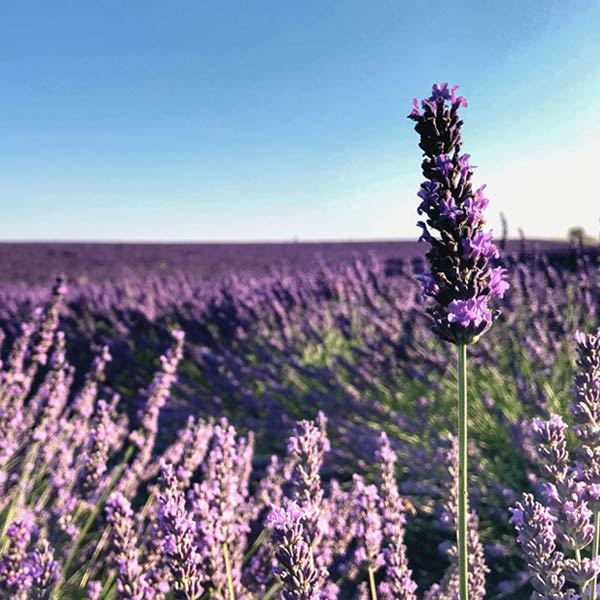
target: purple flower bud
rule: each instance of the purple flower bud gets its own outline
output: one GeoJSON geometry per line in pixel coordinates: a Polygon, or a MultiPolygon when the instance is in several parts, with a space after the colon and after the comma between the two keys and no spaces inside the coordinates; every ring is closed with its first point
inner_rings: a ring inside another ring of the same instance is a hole
{"type": "Polygon", "coordinates": [[[580,560],[566,559],[563,566],[564,573],[566,580],[581,586],[600,574],[600,556],[593,559],[585,557],[580,560]]]}

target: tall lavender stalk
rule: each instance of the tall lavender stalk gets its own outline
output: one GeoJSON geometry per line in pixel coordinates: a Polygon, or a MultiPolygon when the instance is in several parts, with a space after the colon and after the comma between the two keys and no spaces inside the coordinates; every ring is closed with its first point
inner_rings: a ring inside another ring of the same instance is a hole
{"type": "Polygon", "coordinates": [[[467,105],[465,98],[455,95],[457,85],[452,88],[446,84],[434,84],[431,96],[421,101],[421,110],[413,99],[413,110],[408,117],[416,122],[415,129],[420,136],[420,147],[423,151],[422,171],[427,180],[422,183],[418,194],[422,201],[417,212],[427,217],[417,225],[423,230],[420,240],[430,243],[430,248],[426,255],[430,266],[430,271],[419,276],[425,296],[431,297],[436,301],[427,309],[433,320],[433,332],[439,337],[456,345],[458,353],[458,428],[459,450],[458,499],[458,532],[460,600],[468,600],[467,521],[468,508],[467,487],[467,347],[488,330],[497,314],[488,306],[491,299],[503,296],[509,285],[505,280],[506,271],[501,267],[491,267],[489,259],[498,258],[498,251],[492,240],[492,232],[483,232],[483,212],[489,201],[483,194],[484,185],[473,192],[471,184],[473,166],[469,162],[470,154],[460,154],[462,121],[458,118],[458,108],[467,105]]]}
{"type": "Polygon", "coordinates": [[[118,591],[122,600],[134,600],[138,598],[145,598],[149,600],[155,597],[155,590],[149,585],[147,577],[139,560],[139,541],[135,529],[134,514],[129,501],[124,495],[115,491],[109,498],[106,504],[107,521],[112,526],[111,538],[114,561],[117,568],[117,583],[118,591]]]}
{"type": "Polygon", "coordinates": [[[379,586],[382,598],[386,600],[417,600],[416,592],[417,587],[412,577],[412,572],[409,568],[406,553],[406,547],[404,543],[404,527],[406,520],[404,509],[398,490],[395,473],[395,465],[397,461],[397,455],[393,450],[386,434],[382,433],[380,439],[380,447],[377,454],[381,465],[381,499],[383,519],[383,532],[384,536],[383,553],[386,571],[386,581],[379,586]]]}
{"type": "Polygon", "coordinates": [[[202,569],[202,557],[197,548],[197,525],[186,508],[184,491],[179,488],[179,483],[171,465],[164,463],[162,467],[162,476],[160,482],[160,492],[158,498],[158,510],[160,530],[164,538],[163,543],[164,559],[174,580],[172,586],[176,593],[176,597],[186,600],[198,600],[204,593],[205,574],[202,569]]]}
{"type": "Polygon", "coordinates": [[[383,563],[383,556],[381,549],[383,538],[383,525],[379,507],[381,500],[375,485],[366,485],[360,476],[354,474],[354,490],[355,498],[353,510],[353,515],[354,534],[357,541],[357,545],[354,555],[354,561],[359,569],[365,568],[368,575],[371,600],[377,600],[377,587],[375,581],[375,575],[383,563]]]}

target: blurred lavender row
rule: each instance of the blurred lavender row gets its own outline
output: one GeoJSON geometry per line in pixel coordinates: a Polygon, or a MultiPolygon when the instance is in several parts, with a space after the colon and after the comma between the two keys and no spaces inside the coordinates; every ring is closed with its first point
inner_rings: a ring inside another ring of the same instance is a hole
{"type": "MultiPolygon", "coordinates": [[[[367,241],[359,242],[246,243],[181,243],[175,244],[46,242],[34,243],[0,242],[0,283],[41,284],[46,285],[51,274],[67,273],[71,282],[95,282],[113,280],[116,275],[132,273],[141,276],[156,273],[164,276],[174,271],[183,271],[197,279],[214,279],[233,274],[249,273],[256,276],[268,275],[275,271],[292,273],[312,271],[321,264],[335,267],[356,259],[364,259],[373,253],[385,261],[405,260],[425,255],[425,245],[412,241],[367,241]]],[[[508,240],[505,251],[511,252],[564,254],[569,249],[565,243],[541,240],[508,240]]]]}

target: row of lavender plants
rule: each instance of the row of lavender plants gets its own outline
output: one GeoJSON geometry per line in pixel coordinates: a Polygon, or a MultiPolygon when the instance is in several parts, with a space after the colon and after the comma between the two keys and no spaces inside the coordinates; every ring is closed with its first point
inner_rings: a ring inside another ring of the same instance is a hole
{"type": "MultiPolygon", "coordinates": [[[[371,430],[370,470],[330,445],[324,414],[291,426],[285,456],[257,457],[253,432],[240,435],[227,419],[188,417],[173,440],[161,444],[158,423],[176,383],[175,369],[181,368],[185,337],[181,329],[172,331],[172,342],[147,390],[139,394],[138,409],[133,415],[103,381],[112,359],[108,347],[100,350],[87,374],[79,379],[67,358],[66,337],[58,326],[65,288],[60,282],[45,309],[35,312],[11,346],[0,375],[1,419],[0,589],[9,598],[272,598],[453,598],[457,586],[455,545],[457,444],[440,430],[431,449],[371,430]],[[423,541],[405,547],[406,518],[422,533],[429,508],[432,527],[448,532],[437,561],[447,569],[436,584],[413,572],[423,541]],[[331,477],[344,457],[360,475],[331,477]],[[420,594],[416,582],[426,589],[420,594]]],[[[597,572],[599,561],[585,556],[585,547],[597,547],[597,439],[600,386],[600,337],[577,334],[578,366],[570,410],[574,426],[576,462],[570,463],[564,421],[558,416],[512,423],[514,436],[531,461],[530,494],[515,505],[513,516],[539,598],[569,597],[564,580],[582,589],[597,572]]],[[[469,518],[470,598],[484,598],[487,571],[507,548],[481,542],[479,522],[474,510],[469,518]]],[[[529,576],[524,572],[501,582],[487,597],[503,593],[518,598],[517,586],[529,576]]],[[[473,505],[489,494],[491,482],[474,468],[473,505]]],[[[422,398],[414,419],[428,419],[428,403],[422,398]]],[[[498,490],[513,505],[520,488],[498,490]]],[[[419,430],[405,418],[405,435],[418,435],[419,430]]],[[[507,521],[504,505],[497,505],[492,512],[507,521]]],[[[484,406],[493,414],[494,402],[488,397],[484,406]]],[[[474,460],[481,470],[481,452],[474,460]]]]}

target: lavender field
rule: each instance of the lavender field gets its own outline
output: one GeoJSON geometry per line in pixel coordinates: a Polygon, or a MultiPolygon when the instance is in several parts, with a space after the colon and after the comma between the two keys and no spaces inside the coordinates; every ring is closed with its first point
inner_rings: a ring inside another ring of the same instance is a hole
{"type": "Polygon", "coordinates": [[[0,589],[2,597],[35,600],[64,598],[190,600],[476,600],[510,598],[541,600],[596,600],[600,558],[600,264],[598,248],[580,241],[571,245],[495,242],[483,214],[489,203],[484,186],[473,189],[470,154],[462,153],[460,108],[468,104],[453,86],[438,84],[410,113],[423,155],[417,244],[351,245],[6,245],[0,300],[0,589]],[[71,285],[61,273],[50,290],[39,279],[50,268],[71,273],[71,285]]]}
{"type": "MultiPolygon", "coordinates": [[[[320,560],[343,599],[362,594],[371,572],[385,591],[386,568],[378,554],[394,543],[406,559],[395,567],[430,598],[444,597],[434,584],[452,572],[453,509],[455,368],[445,346],[430,331],[416,274],[422,271],[422,260],[395,260],[391,251],[342,261],[325,256],[318,266],[285,269],[266,275],[238,272],[207,279],[200,271],[131,269],[108,280],[103,273],[94,281],[40,285],[35,261],[30,284],[7,277],[0,291],[0,326],[4,332],[2,384],[2,573],[11,597],[96,598],[165,597],[165,589],[185,598],[269,598],[279,589],[272,567],[275,540],[289,530],[268,507],[309,494],[311,509],[322,515],[320,560]],[[176,580],[157,551],[156,540],[191,535],[185,515],[185,488],[198,520],[203,516],[203,553],[183,542],[166,551],[195,592],[183,596],[168,586],[176,580]],[[378,569],[371,571],[368,552],[375,552],[378,569]],[[202,577],[188,573],[202,564],[202,577]],[[381,533],[366,537],[371,526],[381,533]]],[[[526,598],[528,583],[507,515],[522,491],[533,490],[540,473],[529,423],[554,411],[566,415],[575,371],[573,332],[596,330],[600,301],[600,264],[595,254],[540,252],[524,257],[509,252],[504,257],[512,286],[501,304],[502,316],[487,335],[471,347],[471,502],[480,519],[472,537],[474,568],[486,580],[487,598],[526,598]]]]}

